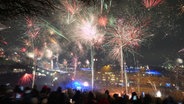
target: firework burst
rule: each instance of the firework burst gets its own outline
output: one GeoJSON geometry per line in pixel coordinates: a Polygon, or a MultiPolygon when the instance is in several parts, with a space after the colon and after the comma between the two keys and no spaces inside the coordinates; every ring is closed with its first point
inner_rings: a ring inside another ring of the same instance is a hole
{"type": "Polygon", "coordinates": [[[150,8],[154,7],[162,3],[163,3],[164,0],[143,0],[143,3],[145,7],[149,9],[150,8]]]}
{"type": "Polygon", "coordinates": [[[106,27],[106,26],[108,22],[108,20],[106,16],[100,16],[98,19],[98,24],[101,26],[106,27]]]}
{"type": "Polygon", "coordinates": [[[42,54],[48,49],[53,51],[52,52],[55,54],[57,54],[62,51],[61,50],[59,43],[60,36],[65,38],[66,40],[67,38],[63,36],[59,30],[50,24],[50,23],[43,19],[39,20],[40,19],[34,19],[26,18],[27,28],[27,32],[28,36],[24,38],[24,43],[29,54],[29,51],[33,51],[36,56],[40,58],[44,56],[46,56],[42,54]]]}
{"type": "Polygon", "coordinates": [[[110,56],[113,56],[113,58],[118,59],[120,56],[120,52],[122,48],[124,50],[122,51],[127,51],[132,52],[134,49],[139,47],[140,45],[148,36],[145,36],[144,30],[145,32],[145,26],[149,25],[148,24],[148,22],[144,22],[143,24],[138,21],[134,18],[131,18],[133,19],[127,21],[123,19],[118,19],[116,22],[114,27],[110,27],[109,30],[110,35],[107,36],[108,44],[109,45],[113,47],[111,53],[110,51],[110,56]]]}
{"type": "Polygon", "coordinates": [[[20,79],[19,82],[20,85],[24,85],[30,83],[31,82],[33,77],[32,74],[25,73],[20,79]]]}
{"type": "Polygon", "coordinates": [[[65,8],[67,11],[68,12],[72,15],[76,14],[76,13],[80,12],[82,4],[81,6],[81,3],[76,0],[63,0],[62,3],[65,8]]]}
{"type": "Polygon", "coordinates": [[[60,1],[62,5],[61,10],[63,11],[58,11],[60,15],[61,15],[59,19],[62,21],[62,24],[66,23],[68,25],[74,22],[75,20],[76,22],[76,16],[78,16],[82,10],[83,9],[82,7],[84,6],[82,2],[77,0],[62,0],[60,1]]]}
{"type": "Polygon", "coordinates": [[[92,45],[90,46],[94,45],[98,45],[101,44],[103,40],[104,32],[100,30],[99,31],[98,25],[98,21],[97,16],[96,16],[93,14],[89,14],[89,16],[84,16],[84,18],[80,18],[80,20],[75,24],[74,33],[76,35],[72,36],[72,38],[85,44],[92,45]]]}
{"type": "Polygon", "coordinates": [[[112,2],[112,0],[100,0],[100,10],[102,15],[105,9],[107,11],[105,11],[107,14],[110,10],[112,2]]]}
{"type": "Polygon", "coordinates": [[[27,34],[32,38],[36,38],[38,36],[40,29],[40,27],[36,25],[34,25],[34,23],[35,21],[33,19],[26,17],[27,29],[27,34]]]}

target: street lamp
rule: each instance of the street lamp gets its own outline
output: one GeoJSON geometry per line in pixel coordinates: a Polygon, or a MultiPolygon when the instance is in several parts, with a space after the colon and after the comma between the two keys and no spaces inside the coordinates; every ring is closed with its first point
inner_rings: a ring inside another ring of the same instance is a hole
{"type": "Polygon", "coordinates": [[[92,91],[94,88],[94,59],[93,61],[94,57],[93,51],[93,47],[92,45],[90,50],[91,52],[91,68],[92,80],[91,84],[92,82],[92,91]]]}
{"type": "Polygon", "coordinates": [[[32,41],[33,47],[32,45],[33,51],[32,49],[33,53],[33,69],[32,73],[33,77],[32,82],[32,88],[34,88],[35,84],[36,70],[36,66],[37,68],[36,63],[37,65],[36,60],[37,60],[36,57],[34,50],[34,39],[32,37],[32,41]]]}
{"type": "Polygon", "coordinates": [[[122,80],[124,79],[125,81],[125,91],[127,95],[128,93],[128,83],[127,74],[124,62],[124,56],[123,47],[121,45],[121,51],[120,49],[121,54],[120,52],[121,56],[120,61],[121,70],[122,80]],[[123,77],[124,75],[124,78],[123,77]]]}
{"type": "Polygon", "coordinates": [[[29,52],[31,53],[27,53],[27,56],[33,60],[33,65],[32,69],[33,67],[32,76],[33,74],[32,81],[32,86],[31,84],[32,88],[33,88],[35,84],[35,80],[36,68],[35,56],[34,52],[29,52]]]}
{"type": "Polygon", "coordinates": [[[178,81],[179,73],[179,69],[180,65],[184,62],[183,61],[181,58],[177,58],[176,61],[176,67],[175,65],[176,73],[176,89],[179,90],[179,79],[178,81]]]}

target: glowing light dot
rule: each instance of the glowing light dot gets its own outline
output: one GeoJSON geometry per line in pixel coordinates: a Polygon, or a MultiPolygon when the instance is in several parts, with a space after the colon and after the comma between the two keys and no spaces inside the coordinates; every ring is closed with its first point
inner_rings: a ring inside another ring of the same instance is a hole
{"type": "Polygon", "coordinates": [[[175,61],[179,64],[182,64],[183,62],[184,61],[180,58],[179,58],[175,61]]]}
{"type": "Polygon", "coordinates": [[[89,86],[89,83],[88,82],[84,82],[83,85],[83,86],[87,86],[85,87],[89,86]]]}
{"type": "Polygon", "coordinates": [[[156,93],[156,97],[161,97],[162,96],[160,91],[157,91],[156,93]]]}

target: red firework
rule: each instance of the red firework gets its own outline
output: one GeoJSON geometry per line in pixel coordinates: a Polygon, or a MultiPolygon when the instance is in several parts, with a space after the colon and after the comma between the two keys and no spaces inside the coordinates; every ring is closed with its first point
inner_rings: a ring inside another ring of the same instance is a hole
{"type": "Polygon", "coordinates": [[[66,10],[73,15],[79,10],[80,6],[77,2],[76,0],[71,0],[73,1],[67,0],[63,2],[63,4],[66,10]]]}
{"type": "Polygon", "coordinates": [[[23,85],[27,84],[31,82],[33,77],[32,74],[25,73],[20,79],[19,82],[19,84],[23,85]]]}
{"type": "Polygon", "coordinates": [[[162,3],[163,3],[164,0],[143,0],[143,3],[146,8],[151,8],[156,6],[162,3]]]}
{"type": "Polygon", "coordinates": [[[5,44],[3,45],[7,45],[8,44],[3,37],[0,36],[0,43],[5,44]]]}
{"type": "Polygon", "coordinates": [[[98,23],[100,26],[104,26],[104,28],[107,24],[107,20],[108,20],[106,16],[101,16],[100,18],[99,16],[98,23]]]}
{"type": "Polygon", "coordinates": [[[117,21],[115,25],[115,26],[109,28],[109,33],[112,35],[108,35],[110,36],[106,38],[110,41],[108,41],[108,44],[113,47],[111,53],[110,51],[110,56],[116,59],[118,59],[120,57],[120,53],[123,48],[124,51],[128,51],[130,52],[134,51],[134,48],[138,48],[140,45],[148,36],[144,35],[145,27],[148,25],[149,21],[143,22],[138,21],[134,18],[130,19],[132,20],[118,19],[117,21]]]}
{"type": "Polygon", "coordinates": [[[19,50],[22,52],[26,52],[28,50],[24,47],[19,50]]]}
{"type": "Polygon", "coordinates": [[[33,26],[33,21],[28,17],[26,17],[27,28],[29,28],[33,26]]]}
{"type": "Polygon", "coordinates": [[[36,36],[38,35],[40,31],[40,27],[34,25],[34,21],[30,18],[26,17],[27,28],[28,30],[27,29],[27,34],[30,35],[31,39],[32,38],[38,37],[36,36]]]}

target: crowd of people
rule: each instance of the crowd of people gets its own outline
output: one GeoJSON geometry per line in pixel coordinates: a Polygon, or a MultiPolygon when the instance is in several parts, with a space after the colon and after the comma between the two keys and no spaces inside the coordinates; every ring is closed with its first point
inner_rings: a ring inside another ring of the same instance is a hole
{"type": "Polygon", "coordinates": [[[111,95],[109,91],[108,90],[104,90],[103,94],[97,91],[84,91],[73,89],[68,88],[67,90],[63,90],[62,87],[58,86],[59,87],[55,90],[53,90],[49,87],[47,86],[43,86],[39,91],[36,87],[32,88],[28,87],[23,88],[22,86],[18,86],[18,85],[13,88],[10,87],[5,85],[1,85],[0,88],[0,104],[184,104],[184,102],[179,103],[175,101],[173,97],[169,96],[168,97],[163,99],[154,97],[148,94],[146,94],[138,96],[136,92],[132,92],[130,96],[129,96],[125,94],[120,95],[115,93],[111,95]]]}

